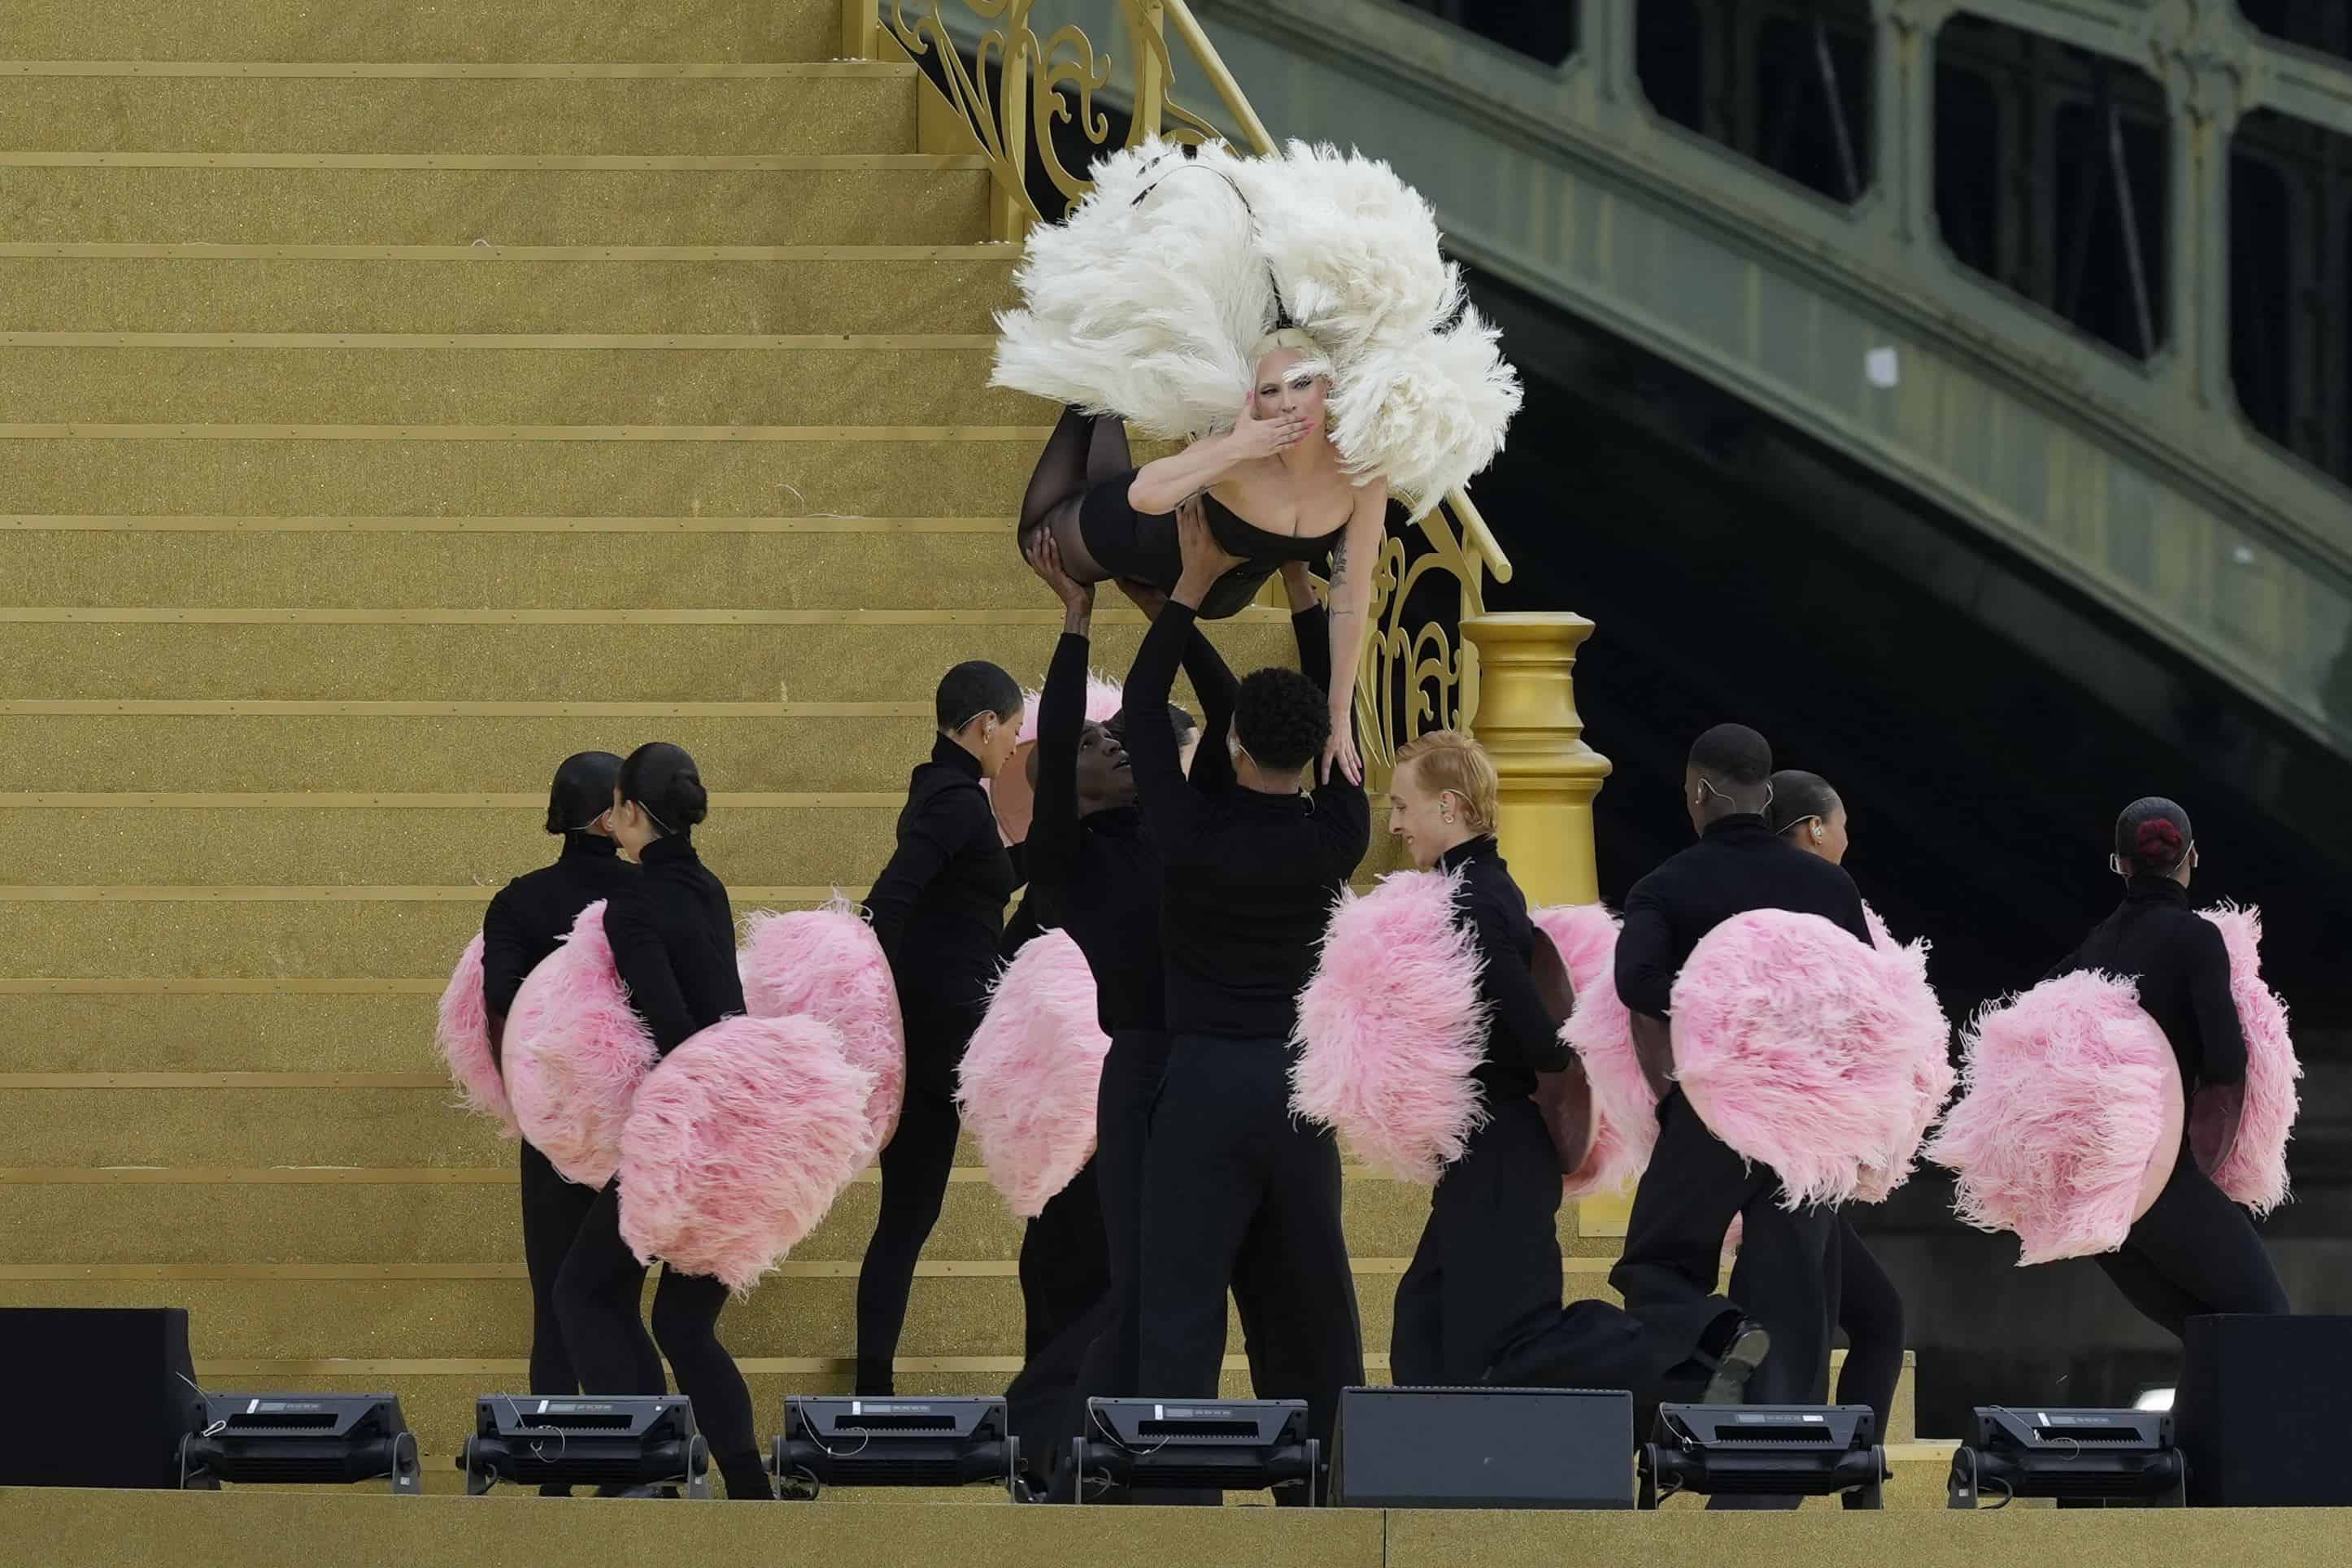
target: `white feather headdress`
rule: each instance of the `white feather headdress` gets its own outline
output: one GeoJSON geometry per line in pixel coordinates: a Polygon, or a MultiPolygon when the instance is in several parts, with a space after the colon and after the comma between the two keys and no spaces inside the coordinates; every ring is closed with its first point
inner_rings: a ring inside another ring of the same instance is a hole
{"type": "Polygon", "coordinates": [[[1297,325],[1312,337],[1332,365],[1332,441],[1351,474],[1381,477],[1417,517],[1493,460],[1521,397],[1516,374],[1499,353],[1496,331],[1465,304],[1457,269],[1443,259],[1433,210],[1382,162],[1297,142],[1279,155],[1243,160],[1220,144],[1185,150],[1156,140],[1105,158],[1095,167],[1096,190],[1061,224],[1034,230],[1015,279],[1026,308],[1002,313],[993,383],[1126,419],[1150,437],[1189,439],[1231,426],[1249,391],[1252,347],[1279,321],[1297,325]]]}

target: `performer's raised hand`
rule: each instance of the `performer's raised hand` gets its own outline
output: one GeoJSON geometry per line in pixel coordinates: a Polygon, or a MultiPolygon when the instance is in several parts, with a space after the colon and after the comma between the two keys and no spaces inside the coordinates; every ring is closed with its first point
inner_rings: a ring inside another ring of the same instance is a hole
{"type": "Polygon", "coordinates": [[[1066,618],[1081,622],[1089,618],[1095,603],[1095,584],[1078,583],[1066,572],[1053,529],[1049,526],[1042,529],[1024,554],[1032,570],[1050,587],[1065,606],[1066,618]]]}
{"type": "Polygon", "coordinates": [[[1175,510],[1182,571],[1172,598],[1197,611],[1209,588],[1226,573],[1243,563],[1244,558],[1226,550],[1210,528],[1199,496],[1194,496],[1179,504],[1175,510]]]}
{"type": "Polygon", "coordinates": [[[1245,403],[1233,430],[1226,438],[1231,455],[1236,461],[1252,460],[1276,456],[1297,445],[1307,433],[1307,421],[1302,415],[1278,412],[1262,419],[1255,416],[1253,400],[1245,403]]]}
{"type": "Polygon", "coordinates": [[[1320,782],[1330,783],[1335,764],[1351,784],[1362,784],[1363,766],[1355,743],[1351,728],[1344,718],[1336,718],[1318,768],[1318,776],[1320,782]]]}

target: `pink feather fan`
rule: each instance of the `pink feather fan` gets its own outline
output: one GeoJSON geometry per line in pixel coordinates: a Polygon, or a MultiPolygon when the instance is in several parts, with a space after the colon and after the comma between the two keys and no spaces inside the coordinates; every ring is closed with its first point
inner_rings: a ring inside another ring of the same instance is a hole
{"type": "Polygon", "coordinates": [[[1469,1076],[1481,1060],[1488,1017],[1476,984],[1482,961],[1472,932],[1456,916],[1457,876],[1439,871],[1402,871],[1385,876],[1369,894],[1342,890],[1324,936],[1317,969],[1298,998],[1291,1103],[1294,1114],[1333,1128],[1357,1158],[1402,1180],[1433,1185],[1484,1119],[1478,1086],[1469,1076]]]}
{"type": "Polygon", "coordinates": [[[478,931],[464,950],[438,1005],[435,1040],[466,1110],[496,1121],[503,1137],[517,1137],[518,1128],[504,1082],[491,1050],[484,994],[483,938],[478,931]]]}
{"type": "Polygon", "coordinates": [[[997,978],[984,1018],[972,1036],[959,1068],[958,1101],[965,1126],[974,1136],[992,1183],[1016,1216],[1032,1219],[1073,1179],[1094,1152],[1100,1075],[1110,1042],[1098,1026],[1096,986],[1087,961],[1066,932],[1055,929],[1027,942],[997,978]]]}
{"type": "Polygon", "coordinates": [[[620,1233],[640,1260],[719,1279],[739,1296],[747,1291],[818,1224],[872,1153],[868,1107],[875,1074],[846,1060],[843,1038],[831,1026],[806,1016],[763,1018],[738,1016],[722,1019],[679,1045],[644,1079],[620,1139],[620,1233]]]}
{"type": "Polygon", "coordinates": [[[1821,916],[1757,910],[1726,921],[1699,941],[1672,991],[1675,1074],[1693,1107],[1712,1130],[1744,1158],[1768,1165],[1781,1178],[1784,1205],[1844,1202],[1858,1195],[1867,1173],[1906,1171],[1916,1152],[1914,1067],[1927,1049],[1941,1049],[1949,1029],[1932,996],[1898,985],[1874,950],[1821,916]]]}
{"type": "Polygon", "coordinates": [[[2238,1090],[2200,1089],[2189,1111],[2191,1142],[2213,1183],[2227,1195],[2261,1216],[2288,1199],[2290,1189],[2284,1152],[2300,1108],[2296,1082],[2304,1075],[2290,1034],[2286,1006],[2261,978],[2259,910],[2224,905],[2200,912],[2221,931],[2230,960],[2232,995],[2244,1039],[2247,1058],[2244,1085],[2238,1090]],[[2219,1163],[2211,1163],[2211,1152],[2226,1131],[2226,1114],[2234,1103],[2240,1111],[2236,1141],[2219,1163]]]}
{"type": "Polygon", "coordinates": [[[625,997],[605,933],[604,900],[583,908],[566,941],[526,977],[507,1019],[503,1050],[508,1094],[521,1132],[568,1180],[601,1187],[619,1166],[621,1131],[638,1086],[658,1057],[652,1037],[625,997]]]}
{"type": "Polygon", "coordinates": [[[2115,1250],[2169,1174],[2178,1152],[2182,1117],[2179,1073],[2163,1032],[2139,1005],[2135,986],[2109,975],[2085,972],[2056,977],[1984,1012],[1963,1035],[1963,1091],[1927,1152],[1931,1159],[1955,1172],[1958,1217],[1979,1229],[2013,1231],[2022,1242],[2021,1266],[2115,1250]]]}
{"type": "Polygon", "coordinates": [[[1581,1166],[1565,1181],[1565,1194],[1572,1199],[1622,1189],[1639,1180],[1656,1141],[1655,1100],[1633,1049],[1630,1013],[1615,990],[1613,959],[1620,922],[1603,906],[1546,906],[1530,911],[1531,919],[1553,942],[1568,969],[1576,992],[1575,1011],[1561,1034],[1583,1064],[1592,1100],[1592,1140],[1581,1166]]]}
{"type": "Polygon", "coordinates": [[[1909,1127],[1902,1146],[1906,1152],[1899,1166],[1890,1170],[1865,1168],[1857,1187],[1856,1199],[1865,1203],[1881,1202],[1907,1181],[1928,1131],[1950,1099],[1958,1079],[1950,1055],[1950,1032],[1927,976],[1928,944],[1923,937],[1907,943],[1896,942],[1875,910],[1865,902],[1864,914],[1875,953],[1899,1003],[1903,1000],[1923,1018],[1932,1009],[1938,1026],[1932,1032],[1923,1026],[1906,1035],[1912,1046],[1909,1127]]]}
{"type": "Polygon", "coordinates": [[[877,939],[852,904],[838,899],[818,909],[782,912],[761,910],[751,914],[738,960],[749,1014],[756,1017],[809,1016],[837,1030],[847,1062],[873,1075],[873,1089],[867,1108],[872,1153],[887,1144],[902,1109],[906,1072],[904,1031],[893,977],[877,939]]]}

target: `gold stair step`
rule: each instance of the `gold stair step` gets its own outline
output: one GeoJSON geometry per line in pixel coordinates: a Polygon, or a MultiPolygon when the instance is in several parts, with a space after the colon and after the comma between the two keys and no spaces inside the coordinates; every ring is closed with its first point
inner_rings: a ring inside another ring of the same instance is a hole
{"type": "MultiPolygon", "coordinates": [[[[516,704],[485,715],[459,703],[401,704],[399,713],[380,712],[374,704],[301,703],[290,713],[243,703],[165,703],[121,712],[109,700],[58,705],[0,700],[0,786],[11,790],[183,791],[192,784],[225,791],[438,792],[451,790],[544,791],[556,762],[576,750],[628,748],[656,733],[690,750],[719,795],[737,791],[844,789],[904,792],[908,771],[928,753],[934,731],[927,696],[870,704],[775,703],[737,705],[563,703],[516,704]]],[[[1049,651],[1041,645],[1036,657],[1007,668],[1032,679],[1049,651]]]]}
{"type": "Polygon", "coordinates": [[[207,62],[230,61],[447,61],[679,62],[823,60],[841,52],[841,12],[822,0],[676,0],[657,7],[579,5],[571,0],[437,0],[433,5],[324,7],[290,6],[285,0],[184,0],[167,8],[110,0],[13,0],[0,16],[0,60],[207,62]]]}
{"type": "MultiPolygon", "coordinates": [[[[8,1280],[11,1305],[96,1308],[170,1305],[190,1310],[192,1347],[199,1360],[400,1357],[527,1359],[532,1335],[531,1299],[527,1280],[519,1279],[365,1281],[8,1280]]],[[[737,1357],[851,1357],[856,1343],[856,1262],[809,1266],[819,1272],[797,1271],[789,1260],[784,1271],[762,1280],[746,1300],[730,1303],[721,1320],[724,1341],[737,1357]]],[[[1009,1382],[1023,1355],[1024,1320],[1020,1282],[1008,1262],[989,1272],[919,1275],[910,1300],[899,1352],[908,1358],[982,1359],[999,1363],[977,1375],[1009,1382]]],[[[1384,1351],[1389,1345],[1394,1293],[1403,1259],[1357,1259],[1357,1286],[1365,1346],[1384,1351]]],[[[1241,1343],[1237,1321],[1229,1327],[1229,1342],[1241,1343]]],[[[1580,1271],[1572,1284],[1597,1277],[1580,1271]]]]}
{"type": "MultiPolygon", "coordinates": [[[[172,622],[85,611],[70,620],[28,620],[0,611],[0,662],[37,681],[41,698],[58,700],[289,698],[312,700],[459,700],[490,691],[512,700],[758,701],[791,697],[856,702],[928,699],[946,665],[956,659],[991,659],[1009,669],[1032,670],[1048,658],[1062,618],[1058,610],[711,612],[727,619],[698,625],[684,613],[478,611],[474,625],[449,612],[280,612],[313,624],[264,624],[232,612],[164,611],[172,622]]],[[[1256,608],[1214,629],[1218,648],[1237,670],[1296,658],[1286,616],[1256,608]]],[[[1131,610],[1098,617],[1092,646],[1106,671],[1129,668],[1145,625],[1131,610]]],[[[713,788],[733,789],[739,781],[704,768],[713,788]]],[[[468,788],[479,781],[450,775],[444,785],[468,788]]]]}
{"type": "MultiPolygon", "coordinates": [[[[11,203],[0,215],[0,240],[135,243],[533,245],[677,244],[933,244],[971,242],[986,237],[989,175],[979,160],[891,154],[701,161],[707,163],[751,163],[767,167],[562,167],[572,161],[509,155],[488,168],[452,153],[433,159],[324,166],[325,154],[305,155],[297,166],[257,166],[259,155],[190,154],[191,166],[158,165],[159,154],[99,154],[116,162],[94,166],[44,166],[60,154],[0,153],[11,203]]],[[[681,160],[607,160],[637,165],[681,160]]]]}
{"type": "MultiPolygon", "coordinates": [[[[0,528],[0,582],[13,603],[67,609],[160,605],[215,611],[259,605],[302,609],[438,608],[793,611],[856,605],[936,611],[1034,611],[1055,603],[1028,574],[1005,570],[1015,555],[1014,529],[1003,519],[975,519],[951,531],[654,532],[556,535],[514,531],[407,531],[387,529],[278,532],[0,528]],[[581,571],[583,554],[593,556],[596,571],[581,571]]],[[[1107,623],[1125,600],[1098,606],[1107,623]]]]}
{"type": "MultiPolygon", "coordinates": [[[[38,1070],[57,1065],[58,1041],[74,1041],[74,1062],[87,1070],[434,1071],[439,1066],[428,1037],[438,982],[370,982],[376,989],[362,992],[249,991],[0,990],[10,1026],[0,1037],[0,1073],[38,1070]]],[[[126,981],[89,982],[121,987],[126,981]]]]}
{"type": "Polygon", "coordinates": [[[478,929],[482,902],[471,897],[462,900],[452,896],[432,901],[294,901],[207,906],[183,900],[151,902],[0,900],[0,931],[9,941],[33,944],[12,958],[11,968],[26,979],[138,973],[159,977],[238,976],[331,977],[355,972],[400,976],[445,976],[463,945],[478,929]]]}
{"type": "Polygon", "coordinates": [[[138,62],[68,62],[38,75],[0,68],[0,146],[16,150],[263,153],[814,153],[915,151],[917,77],[913,65],[866,62],[733,68],[726,76],[677,67],[621,76],[559,67],[494,74],[485,68],[367,65],[291,65],[264,75],[248,66],[219,65],[214,74],[160,74],[138,62]]]}
{"type": "Polygon", "coordinates": [[[0,424],[435,425],[779,426],[1032,425],[1041,406],[1026,395],[987,387],[992,353],[957,337],[934,349],[919,339],[893,337],[874,347],[854,339],[823,341],[820,346],[695,352],[667,349],[376,349],[362,340],[334,349],[26,347],[0,343],[0,424]]]}
{"type": "Polygon", "coordinates": [[[1010,524],[1047,432],[1034,426],[982,427],[1015,433],[982,438],[956,427],[874,428],[849,436],[765,435],[686,438],[666,427],[560,427],[562,437],[416,426],[404,436],[373,434],[381,427],[318,427],[335,434],[269,438],[221,432],[253,428],[189,426],[190,434],[123,437],[124,426],[78,427],[78,435],[0,436],[0,513],[23,514],[555,516],[760,517],[787,514],[999,516],[1010,524]]]}
{"type": "MultiPolygon", "coordinates": [[[[68,1275],[84,1266],[216,1268],[225,1260],[260,1264],[405,1268],[387,1260],[434,1259],[436,1267],[486,1265],[512,1268],[520,1263],[519,1202],[511,1170],[481,1164],[450,1169],[10,1169],[0,1172],[0,1261],[10,1274],[68,1275]]],[[[936,1258],[1010,1263],[1018,1258],[1024,1230],[973,1163],[958,1164],[925,1255],[936,1258]]],[[[1410,1257],[1429,1209],[1427,1190],[1352,1168],[1343,1183],[1343,1214],[1351,1252],[1368,1258],[1410,1257]]],[[[861,1259],[877,1212],[878,1173],[870,1170],[848,1187],[822,1225],[793,1251],[796,1264],[861,1259]]],[[[230,1091],[175,1090],[196,1105],[184,1119],[123,1105],[124,1097],[161,1091],[117,1090],[117,1114],[149,1116],[158,1137],[184,1125],[184,1142],[197,1145],[200,1115],[234,1105],[230,1091]]],[[[212,1154],[226,1157],[270,1134],[251,1125],[235,1135],[215,1125],[212,1154]]],[[[320,1115],[323,1095],[278,1094],[285,1120],[296,1123],[320,1115]]],[[[469,1146],[477,1161],[513,1158],[491,1135],[469,1146]]],[[[1563,1209],[1563,1247],[1577,1247],[1572,1210],[1563,1209]]],[[[1581,1255],[1577,1266],[1606,1271],[1609,1257],[1581,1255]]],[[[30,1090],[5,1096],[12,1112],[23,1114],[30,1090]]],[[[273,1114],[261,1091],[243,1091],[265,1117],[273,1114]]],[[[443,1110],[432,1118],[451,1124],[471,1121],[443,1110]]],[[[346,1126],[362,1112],[357,1106],[341,1113],[346,1126]]],[[[334,1130],[320,1126],[310,1132],[315,1143],[334,1130]]]]}
{"type": "MultiPolygon", "coordinates": [[[[842,790],[903,795],[908,771],[929,752],[933,732],[929,698],[872,702],[671,703],[257,702],[245,701],[0,701],[0,787],[14,791],[184,791],[193,783],[222,791],[439,792],[484,789],[526,794],[543,791],[556,761],[581,749],[626,750],[653,735],[691,750],[719,795],[774,790],[842,790]]],[[[1291,660],[1267,646],[1219,635],[1238,669],[1291,660]]],[[[1040,644],[1034,655],[1010,654],[1005,665],[1017,678],[1036,682],[1049,650],[1040,644]]],[[[1104,655],[1097,666],[1113,677],[1125,674],[1124,655],[1104,655]]],[[[1393,854],[1377,830],[1369,865],[1393,854]]],[[[1200,706],[1181,681],[1175,699],[1197,713],[1200,706]]],[[[937,662],[944,668],[953,646],[941,644],[937,662]]]]}
{"type": "Polygon", "coordinates": [[[122,340],[88,333],[196,333],[194,347],[221,345],[221,334],[313,334],[328,348],[360,334],[553,334],[573,346],[591,334],[721,334],[712,346],[749,346],[736,338],[774,333],[990,333],[992,310],[1010,301],[1013,246],[548,247],[460,244],[446,246],[224,246],[0,244],[0,330],[10,342],[101,347],[122,340]]]}
{"type": "MultiPolygon", "coordinates": [[[[20,808],[0,795],[0,834],[23,846],[7,873],[15,884],[76,884],[95,874],[120,879],[123,884],[198,884],[247,875],[260,865],[294,885],[499,883],[546,862],[543,793],[536,801],[486,808],[345,808],[225,805],[174,808],[20,808]]],[[[745,886],[865,885],[889,858],[902,795],[878,794],[842,805],[750,805],[720,797],[707,828],[695,835],[703,855],[745,886]]]]}

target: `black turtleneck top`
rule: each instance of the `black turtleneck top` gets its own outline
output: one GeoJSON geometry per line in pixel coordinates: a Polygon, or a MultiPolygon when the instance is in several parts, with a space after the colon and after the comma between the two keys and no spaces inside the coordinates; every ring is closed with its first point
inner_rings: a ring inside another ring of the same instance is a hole
{"type": "Polygon", "coordinates": [[[604,917],[606,935],[630,1000],[665,1056],[699,1030],[746,1009],[736,958],[734,922],[726,887],[699,860],[687,831],[652,840],[642,852],[635,884],[610,900],[604,917]]]}
{"type": "MultiPolygon", "coordinates": [[[[1076,783],[1077,746],[1084,728],[1089,638],[1066,631],[1058,641],[1039,702],[1037,791],[1025,854],[1030,888],[1021,912],[1027,923],[1065,928],[1088,961],[1097,988],[1098,1023],[1104,1032],[1165,1029],[1165,979],[1160,929],[1160,860],[1135,805],[1079,815],[1076,783]]],[[[1194,631],[1182,661],[1205,710],[1203,743],[1195,760],[1194,779],[1202,778],[1212,731],[1215,738],[1214,758],[1232,771],[1222,736],[1230,721],[1234,678],[1204,637],[1194,631]]],[[[1164,700],[1156,710],[1139,710],[1147,723],[1165,712],[1164,700]]]]}
{"type": "Polygon", "coordinates": [[[2141,1005],[2162,1028],[2179,1061],[2185,1090],[2192,1092],[2200,1085],[2233,1086],[2243,1082],[2247,1056],[2231,988],[2229,958],[2220,930],[2190,909],[2187,889],[2168,877],[2137,876],[2129,879],[2122,902],[2050,976],[2093,970],[2137,982],[2141,1005]]]}
{"type": "Polygon", "coordinates": [[[613,896],[634,884],[637,868],[621,858],[613,839],[581,832],[567,832],[557,861],[510,880],[490,901],[483,920],[483,989],[494,1043],[499,1039],[505,1017],[525,976],[560,945],[586,905],[613,896]]]}
{"type": "Polygon", "coordinates": [[[1532,979],[1530,965],[1537,931],[1529,918],[1524,895],[1515,883],[1494,836],[1482,835],[1449,850],[1438,862],[1438,869],[1459,874],[1456,911],[1475,937],[1482,961],[1478,989],[1491,1014],[1482,1063],[1473,1073],[1492,1105],[1533,1094],[1538,1073],[1563,1070],[1570,1052],[1559,1037],[1559,1026],[1532,979]]]}
{"type": "MultiPolygon", "coordinates": [[[[1364,789],[1338,771],[1311,795],[1271,794],[1236,787],[1207,792],[1183,776],[1172,731],[1160,725],[1135,725],[1127,736],[1141,813],[1162,859],[1161,932],[1165,952],[1166,1020],[1170,1033],[1287,1043],[1296,1025],[1296,996],[1308,977],[1333,900],[1363,857],[1370,841],[1370,806],[1364,789]]],[[[1125,686],[1125,701],[1140,711],[1165,704],[1196,617],[1193,610],[1172,601],[1160,611],[1139,652],[1125,686]]],[[[1320,690],[1328,679],[1328,655],[1303,672],[1320,690]]]]}
{"type": "Polygon", "coordinates": [[[1698,843],[1677,853],[1636,884],[1629,895],[1615,954],[1615,981],[1622,999],[1632,1011],[1669,1017],[1671,985],[1697,942],[1717,926],[1742,913],[1770,908],[1826,917],[1867,945],[1872,942],[1858,890],[1844,869],[1787,843],[1772,832],[1763,816],[1739,813],[1710,823],[1698,843]]]}
{"type": "Polygon", "coordinates": [[[942,734],[928,761],[912,770],[906,804],[898,819],[896,850],[876,879],[866,900],[872,926],[892,966],[913,1053],[958,1052],[983,1007],[997,965],[1007,905],[1019,882],[982,782],[979,761],[942,734]]]}

